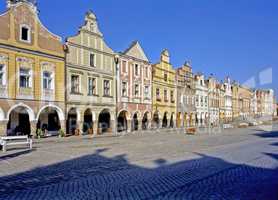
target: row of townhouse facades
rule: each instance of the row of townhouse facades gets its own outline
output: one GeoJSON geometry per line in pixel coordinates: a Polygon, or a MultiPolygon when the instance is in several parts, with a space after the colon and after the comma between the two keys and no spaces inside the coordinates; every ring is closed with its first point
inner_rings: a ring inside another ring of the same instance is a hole
{"type": "Polygon", "coordinates": [[[106,43],[103,35],[98,26],[97,18],[92,11],[87,12],[83,23],[78,30],[76,35],[67,38],[64,44],[60,37],[50,32],[40,21],[36,1],[32,0],[7,0],[7,11],[0,15],[0,135],[34,134],[40,130],[46,135],[56,135],[61,129],[70,135],[111,133],[164,128],[200,127],[235,121],[258,116],[273,115],[276,110],[276,103],[273,90],[252,90],[234,82],[227,78],[222,83],[212,76],[207,78],[201,73],[193,74],[191,64],[187,61],[182,67],[174,68],[170,61],[170,54],[167,50],[163,50],[159,61],[152,65],[138,41],[134,42],[123,52],[114,52],[106,43]]]}

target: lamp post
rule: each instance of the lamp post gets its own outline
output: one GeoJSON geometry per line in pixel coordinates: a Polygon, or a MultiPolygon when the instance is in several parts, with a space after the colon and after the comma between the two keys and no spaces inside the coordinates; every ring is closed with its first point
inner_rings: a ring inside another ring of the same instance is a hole
{"type": "Polygon", "coordinates": [[[116,65],[116,75],[115,79],[116,83],[115,86],[116,84],[115,93],[115,100],[116,98],[115,106],[116,104],[115,113],[115,123],[114,121],[115,126],[114,124],[116,135],[118,131],[118,120],[117,116],[118,112],[118,104],[117,106],[118,98],[118,87],[119,89],[118,82],[118,78],[120,77],[119,64],[119,55],[117,54],[116,56],[115,54],[114,61],[116,65]]]}

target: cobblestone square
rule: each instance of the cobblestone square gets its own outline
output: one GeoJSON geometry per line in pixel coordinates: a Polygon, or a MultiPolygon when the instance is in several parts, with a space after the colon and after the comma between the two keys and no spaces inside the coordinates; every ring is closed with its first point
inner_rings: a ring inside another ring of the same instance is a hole
{"type": "Polygon", "coordinates": [[[117,199],[217,199],[247,199],[276,200],[278,196],[278,153],[277,149],[278,141],[278,126],[274,125],[272,132],[265,132],[256,127],[245,129],[234,129],[211,135],[206,134],[193,136],[189,136],[172,131],[148,132],[129,135],[122,137],[110,137],[94,138],[86,137],[52,138],[37,140],[34,145],[34,150],[30,151],[23,149],[11,149],[5,154],[1,153],[0,160],[1,177],[0,182],[0,199],[117,199]]]}

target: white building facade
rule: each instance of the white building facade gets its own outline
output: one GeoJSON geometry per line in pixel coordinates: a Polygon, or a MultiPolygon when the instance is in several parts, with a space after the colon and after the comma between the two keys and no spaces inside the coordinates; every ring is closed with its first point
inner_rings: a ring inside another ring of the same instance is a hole
{"type": "Polygon", "coordinates": [[[228,121],[226,122],[231,122],[232,120],[233,115],[232,104],[232,86],[230,78],[226,78],[224,82],[224,88],[225,92],[224,97],[225,101],[225,105],[224,110],[225,108],[225,119],[228,121]]]}
{"type": "Polygon", "coordinates": [[[205,81],[204,75],[200,74],[196,74],[194,78],[195,84],[196,96],[195,100],[196,112],[196,118],[195,116],[196,122],[196,126],[200,127],[205,126],[208,122],[209,113],[208,108],[208,88],[205,81]]]}

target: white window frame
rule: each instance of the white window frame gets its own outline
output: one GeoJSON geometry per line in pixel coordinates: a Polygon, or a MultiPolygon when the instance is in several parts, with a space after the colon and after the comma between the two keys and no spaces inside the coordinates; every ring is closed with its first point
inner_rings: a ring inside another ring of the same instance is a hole
{"type": "Polygon", "coordinates": [[[97,96],[98,94],[98,79],[96,77],[92,76],[88,76],[87,81],[87,95],[92,96],[97,96]],[[89,79],[95,79],[95,83],[97,83],[95,85],[96,91],[95,95],[94,93],[90,94],[89,91],[90,91],[89,88],[90,90],[89,85],[89,79]]]}
{"type": "Polygon", "coordinates": [[[121,59],[121,73],[124,74],[128,74],[129,70],[129,65],[128,61],[123,59],[122,61],[121,59]],[[123,62],[126,62],[126,72],[123,71],[123,62]]]}
{"type": "Polygon", "coordinates": [[[126,81],[122,81],[121,84],[121,95],[122,97],[128,97],[128,82],[126,81]],[[124,96],[123,91],[123,83],[126,83],[126,95],[124,96]]]}
{"type": "Polygon", "coordinates": [[[103,96],[111,96],[111,80],[105,79],[103,81],[103,96]],[[108,95],[106,94],[105,93],[105,81],[108,81],[109,85],[109,91],[108,95]]]}
{"type": "Polygon", "coordinates": [[[145,85],[144,88],[144,92],[145,98],[150,98],[150,86],[149,85],[145,85]],[[146,92],[146,88],[148,88],[148,91],[146,95],[146,92]]]}
{"type": "Polygon", "coordinates": [[[96,54],[92,52],[90,52],[89,55],[89,66],[92,67],[97,67],[96,66],[96,54]],[[95,65],[92,66],[91,63],[91,55],[93,55],[94,59],[93,60],[93,64],[95,65]]]}
{"type": "Polygon", "coordinates": [[[140,95],[140,84],[136,84],[138,83],[134,84],[134,95],[136,98],[140,97],[141,93],[140,95]],[[138,86],[138,95],[136,95],[135,91],[136,93],[136,86],[138,86]]]}
{"type": "Polygon", "coordinates": [[[43,90],[54,90],[54,85],[55,80],[54,76],[55,78],[54,72],[46,70],[45,69],[42,73],[42,86],[43,90]],[[45,72],[50,73],[51,81],[50,88],[44,88],[44,74],[45,72]]]}
{"type": "Polygon", "coordinates": [[[139,77],[140,75],[140,65],[138,63],[134,63],[133,66],[134,71],[134,75],[135,77],[139,77]],[[138,75],[136,75],[136,71],[135,68],[136,64],[138,67],[138,75]]]}
{"type": "Polygon", "coordinates": [[[30,43],[31,43],[31,39],[32,41],[31,36],[31,27],[30,26],[25,24],[21,24],[20,27],[20,33],[19,37],[21,38],[19,38],[21,42],[30,43]],[[28,40],[23,40],[22,37],[22,28],[24,28],[28,29],[28,40]]]}
{"type": "Polygon", "coordinates": [[[19,88],[32,88],[33,86],[33,72],[31,68],[25,67],[19,67],[19,77],[18,75],[19,79],[18,84],[19,88]],[[20,82],[20,77],[21,75],[20,71],[21,69],[25,70],[29,70],[29,80],[28,87],[21,87],[20,82]]]}
{"type": "Polygon", "coordinates": [[[145,71],[145,75],[147,75],[146,77],[148,80],[149,76],[149,67],[147,66],[144,67],[145,71]]]}
{"type": "Polygon", "coordinates": [[[76,94],[76,93],[72,91],[72,76],[77,76],[79,81],[79,90],[80,91],[76,92],[80,94],[81,92],[81,84],[82,86],[81,81],[82,83],[81,76],[78,74],[71,74],[70,77],[70,82],[71,86],[70,84],[71,88],[70,86],[71,93],[76,94]]]}
{"type": "Polygon", "coordinates": [[[6,65],[4,64],[0,64],[0,66],[3,66],[2,70],[3,70],[2,84],[1,82],[0,85],[1,86],[6,86],[7,82],[7,76],[6,65]]]}

